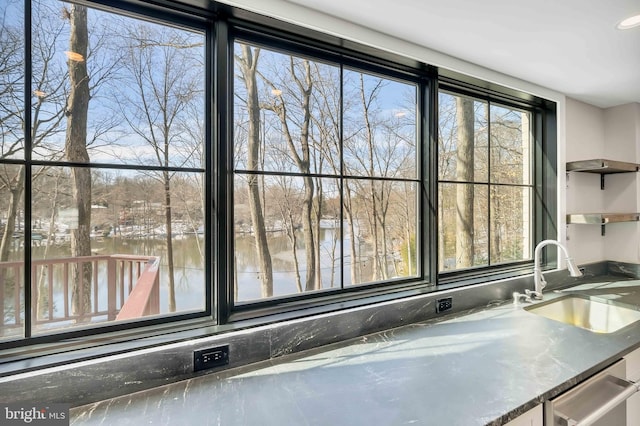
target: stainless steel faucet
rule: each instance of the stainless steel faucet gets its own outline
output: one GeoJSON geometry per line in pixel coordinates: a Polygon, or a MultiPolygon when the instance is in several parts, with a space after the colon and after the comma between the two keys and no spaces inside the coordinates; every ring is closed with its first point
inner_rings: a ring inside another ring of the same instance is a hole
{"type": "Polygon", "coordinates": [[[556,245],[563,251],[566,258],[567,268],[571,277],[581,277],[582,273],[578,267],[575,264],[573,260],[569,255],[566,247],[557,241],[553,240],[543,240],[536,246],[534,254],[534,291],[530,291],[524,290],[527,294],[536,299],[542,299],[542,291],[547,284],[540,268],[540,257],[542,248],[548,245],[556,245]]]}

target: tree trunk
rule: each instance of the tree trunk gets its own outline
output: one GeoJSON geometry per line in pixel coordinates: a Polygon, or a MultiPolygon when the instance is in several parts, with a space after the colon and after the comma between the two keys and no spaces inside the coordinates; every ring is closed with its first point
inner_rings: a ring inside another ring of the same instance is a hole
{"type": "Polygon", "coordinates": [[[13,236],[15,229],[16,219],[23,192],[24,184],[24,169],[21,167],[19,171],[14,178],[10,190],[10,195],[9,204],[6,213],[5,231],[0,246],[0,262],[7,262],[9,258],[10,247],[13,242],[13,236]]]}
{"type": "MultiPolygon", "coordinates": [[[[369,195],[371,204],[370,221],[373,249],[372,281],[378,281],[382,275],[382,265],[379,258],[380,250],[379,246],[380,244],[378,232],[378,205],[375,185],[377,181],[370,181],[369,195]]],[[[369,119],[369,107],[365,95],[364,76],[360,73],[360,92],[363,109],[363,116],[365,123],[367,141],[369,169],[368,172],[371,177],[375,176],[374,157],[374,134],[372,126],[369,119]]]]}
{"type": "Polygon", "coordinates": [[[350,241],[350,246],[351,266],[350,271],[351,285],[359,284],[358,277],[361,281],[361,276],[360,261],[359,257],[360,253],[356,249],[356,240],[358,237],[355,233],[354,215],[352,211],[351,190],[347,182],[344,183],[344,198],[343,203],[349,229],[350,241]]]}
{"type": "MultiPolygon", "coordinates": [[[[474,188],[472,184],[458,184],[456,196],[457,205],[456,226],[456,268],[463,268],[472,267],[474,258],[474,228],[473,224],[474,214],[474,188]]],[[[456,97],[457,133],[457,178],[462,181],[473,182],[474,178],[474,117],[473,100],[461,97],[456,97]]]]}
{"type": "MultiPolygon", "coordinates": [[[[404,184],[405,194],[405,201],[404,205],[405,209],[405,233],[407,248],[407,276],[413,276],[413,256],[411,238],[411,232],[410,213],[408,201],[409,200],[407,188],[407,183],[404,184]]],[[[439,233],[439,235],[443,234],[442,229],[439,233]]]]}
{"type": "Polygon", "coordinates": [[[315,278],[316,282],[316,289],[322,289],[322,278],[320,240],[321,225],[320,227],[322,216],[323,192],[322,179],[316,177],[316,201],[314,210],[313,225],[314,223],[313,234],[315,237],[315,257],[314,261],[316,266],[315,278]]]}
{"type": "MultiPolygon", "coordinates": [[[[247,164],[248,170],[258,170],[260,141],[260,111],[256,75],[259,50],[256,51],[255,58],[249,46],[242,45],[242,66],[244,82],[247,90],[247,105],[249,126],[248,133],[248,153],[247,164]]],[[[260,271],[261,287],[261,294],[263,298],[273,296],[273,278],[272,263],[267,240],[264,215],[260,199],[259,179],[257,175],[251,174],[248,177],[248,190],[250,211],[260,271]]]]}
{"type": "Polygon", "coordinates": [[[312,215],[314,192],[314,185],[313,178],[307,176],[304,179],[304,184],[305,190],[304,194],[302,218],[307,271],[306,276],[306,291],[312,291],[318,289],[316,286],[316,270],[315,241],[313,231],[313,224],[312,215]]]}
{"type": "MultiPolygon", "coordinates": [[[[7,217],[5,224],[4,234],[0,246],[0,262],[7,262],[9,258],[10,247],[13,242],[13,236],[15,228],[17,214],[23,191],[24,179],[24,171],[22,167],[13,180],[10,190],[10,195],[9,204],[7,210],[7,217]]],[[[8,268],[0,268],[0,291],[4,294],[13,294],[12,290],[17,286],[21,285],[17,278],[8,273],[8,268]]],[[[4,307],[0,305],[0,336],[4,335],[4,307]]],[[[5,300],[1,296],[0,299],[5,300]]]]}
{"type": "Polygon", "coordinates": [[[490,263],[496,263],[502,261],[502,254],[501,239],[500,226],[502,222],[499,215],[501,212],[501,201],[499,196],[495,190],[489,193],[489,198],[491,219],[490,228],[491,232],[490,249],[490,263]]]}
{"type": "MultiPolygon", "coordinates": [[[[315,192],[315,184],[312,177],[304,176],[304,196],[302,217],[307,271],[306,278],[306,291],[318,290],[316,278],[317,267],[316,262],[316,238],[314,238],[313,219],[313,204],[315,192]]],[[[310,173],[310,159],[309,130],[311,122],[311,96],[313,88],[313,84],[311,76],[311,70],[309,61],[304,61],[305,77],[306,88],[296,77],[299,87],[302,93],[302,100],[303,118],[301,126],[300,143],[300,148],[302,152],[302,158],[296,154],[297,152],[294,147],[293,141],[290,135],[284,114],[280,117],[288,135],[289,146],[296,161],[300,172],[306,174],[310,173]]],[[[290,67],[292,76],[295,76],[293,64],[293,58],[291,58],[290,67]]]]}
{"type": "Polygon", "coordinates": [[[388,259],[387,237],[386,218],[386,214],[382,213],[379,217],[379,222],[381,234],[381,244],[382,248],[381,259],[381,267],[382,279],[386,280],[389,276],[387,259],[388,259]]]}
{"type": "MultiPolygon", "coordinates": [[[[70,53],[68,61],[70,85],[70,89],[65,113],[67,118],[67,127],[65,145],[67,160],[71,162],[88,163],[89,159],[86,145],[87,135],[87,121],[89,97],[89,80],[86,63],[88,44],[87,11],[85,7],[71,4],[69,18],[71,26],[70,31],[70,53]]],[[[91,169],[82,167],[72,167],[71,172],[73,197],[78,217],[78,224],[77,229],[71,229],[71,253],[73,257],[86,256],[91,255],[90,231],[91,227],[91,169]]],[[[92,266],[89,261],[72,266],[72,313],[79,316],[78,321],[84,320],[83,315],[91,311],[91,294],[92,266]]]]}
{"type": "MultiPolygon", "coordinates": [[[[52,301],[49,300],[48,286],[47,279],[47,274],[52,274],[54,270],[50,270],[45,264],[40,268],[41,270],[37,285],[37,303],[35,311],[36,311],[38,319],[48,318],[47,311],[52,301]]],[[[55,230],[56,212],[58,204],[58,198],[60,191],[60,174],[55,175],[55,183],[54,190],[51,201],[51,212],[49,220],[49,228],[45,242],[45,248],[41,259],[48,259],[49,251],[55,240],[55,230]]]]}
{"type": "MultiPolygon", "coordinates": [[[[171,190],[169,171],[163,171],[165,199],[165,217],[166,241],[169,275],[168,296],[169,312],[175,312],[176,310],[175,288],[174,265],[172,230],[171,190]]],[[[166,148],[165,153],[170,152],[166,148]]]]}
{"type": "Polygon", "coordinates": [[[303,292],[299,267],[299,263],[297,255],[297,240],[295,226],[291,212],[287,206],[286,218],[283,212],[283,220],[286,225],[286,231],[290,241],[291,245],[292,255],[294,267],[294,274],[295,278],[296,288],[299,293],[303,292]]]}
{"type": "MultiPolygon", "coordinates": [[[[380,187],[379,196],[380,194],[379,203],[379,210],[377,215],[381,232],[381,236],[382,254],[381,258],[382,272],[382,278],[385,280],[389,278],[388,261],[389,253],[389,249],[387,245],[388,238],[387,237],[387,222],[390,199],[390,192],[392,188],[389,186],[383,181],[379,182],[380,187]]],[[[395,269],[395,261],[392,261],[394,267],[395,269]]]]}

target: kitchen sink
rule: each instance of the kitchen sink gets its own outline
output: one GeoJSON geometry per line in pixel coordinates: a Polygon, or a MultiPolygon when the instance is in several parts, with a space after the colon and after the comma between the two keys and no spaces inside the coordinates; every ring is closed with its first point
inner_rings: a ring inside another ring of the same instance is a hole
{"type": "Polygon", "coordinates": [[[640,320],[640,311],[616,304],[608,300],[599,300],[580,295],[567,295],[556,299],[525,307],[527,311],[550,319],[586,329],[598,333],[611,333],[640,320]]]}

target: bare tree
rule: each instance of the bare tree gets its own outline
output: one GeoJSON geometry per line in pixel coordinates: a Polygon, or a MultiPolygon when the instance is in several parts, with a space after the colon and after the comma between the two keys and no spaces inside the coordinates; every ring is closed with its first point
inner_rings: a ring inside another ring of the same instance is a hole
{"type": "Polygon", "coordinates": [[[397,274],[396,263],[391,261],[395,256],[395,250],[392,246],[394,240],[405,240],[406,233],[399,231],[397,218],[400,213],[391,202],[395,199],[395,205],[408,202],[397,200],[401,190],[398,182],[392,179],[416,176],[415,137],[415,114],[407,113],[413,109],[415,104],[415,92],[405,91],[412,86],[398,87],[392,82],[386,79],[361,73],[357,73],[349,85],[352,86],[351,97],[358,98],[358,104],[345,114],[350,118],[349,126],[355,129],[345,139],[345,146],[347,167],[351,174],[364,175],[368,179],[358,179],[350,186],[356,189],[356,198],[363,209],[368,227],[368,240],[371,247],[372,266],[370,279],[374,281],[388,279],[390,275],[389,267],[393,266],[397,274]],[[389,112],[389,108],[381,106],[399,88],[411,99],[410,106],[394,114],[389,112]]]}
{"type": "Polygon", "coordinates": [[[270,198],[278,207],[282,223],[283,231],[289,240],[293,262],[295,282],[298,293],[303,293],[297,249],[297,243],[298,239],[296,225],[300,220],[298,207],[301,201],[293,184],[293,178],[286,176],[279,176],[275,178],[279,185],[272,188],[269,193],[270,198]]]}
{"type": "MultiPolygon", "coordinates": [[[[338,69],[314,63],[314,72],[316,76],[314,95],[313,131],[311,134],[314,146],[314,169],[321,173],[329,173],[339,176],[342,172],[342,159],[340,154],[342,150],[341,132],[342,126],[341,107],[347,100],[341,99],[341,81],[338,69]]],[[[339,187],[335,187],[329,180],[329,189],[325,179],[317,178],[316,183],[318,191],[316,214],[316,221],[318,240],[318,248],[317,252],[319,269],[322,265],[322,260],[328,257],[330,261],[328,269],[330,271],[329,284],[330,289],[335,286],[336,267],[341,264],[339,256],[345,257],[343,253],[343,247],[339,245],[342,226],[342,216],[339,201],[347,197],[340,197],[339,187]],[[334,228],[330,232],[332,236],[329,245],[321,242],[320,220],[324,218],[334,220],[334,228]]],[[[355,283],[354,268],[350,268],[351,283],[355,283]]],[[[350,248],[356,246],[351,238],[350,248]]],[[[344,191],[347,185],[344,180],[342,188],[344,191]]],[[[353,252],[353,260],[356,252],[353,252]]]]}
{"type": "MultiPolygon", "coordinates": [[[[505,184],[529,184],[529,144],[528,139],[529,117],[527,113],[499,106],[491,106],[491,144],[490,151],[492,180],[505,184]]],[[[490,259],[492,263],[502,262],[512,260],[520,260],[529,258],[528,250],[529,242],[529,226],[524,224],[528,221],[529,211],[529,196],[523,188],[504,186],[493,186],[490,200],[491,216],[491,248],[490,259]]]]}
{"type": "MultiPolygon", "coordinates": [[[[114,56],[94,68],[93,79],[87,64],[89,57],[105,44],[104,28],[94,31],[96,44],[92,53],[90,46],[86,8],[78,6],[61,7],[57,2],[33,1],[32,52],[32,76],[31,133],[29,137],[32,157],[59,160],[65,157],[70,162],[88,163],[89,159],[87,147],[101,135],[108,131],[108,121],[94,120],[93,139],[88,138],[88,113],[90,94],[113,70],[118,62],[114,56]],[[68,37],[67,62],[62,62],[60,48],[64,37],[68,37]],[[65,138],[55,137],[65,133],[65,138]]],[[[0,119],[3,129],[2,158],[9,158],[18,154],[24,149],[24,136],[21,131],[26,127],[22,121],[24,104],[23,86],[14,71],[0,73],[2,81],[11,81],[12,90],[0,92],[10,98],[0,101],[0,111],[11,112],[0,119]]],[[[90,170],[79,167],[72,169],[79,226],[72,231],[72,256],[90,255],[91,199],[90,170]]],[[[0,244],[0,260],[8,259],[14,233],[25,186],[25,173],[24,166],[5,167],[0,174],[0,185],[7,187],[10,195],[6,214],[7,218],[3,240],[0,244]]],[[[72,272],[72,311],[82,321],[82,316],[90,306],[91,265],[87,263],[72,272]]],[[[31,172],[32,185],[40,176],[47,174],[45,167],[31,172]]],[[[1,45],[5,45],[4,38],[9,28],[3,24],[1,45]]],[[[18,51],[20,64],[23,62],[22,52],[18,51]]]]}
{"type": "Polygon", "coordinates": [[[181,144],[180,122],[187,114],[189,103],[202,100],[202,77],[199,73],[198,49],[203,47],[202,42],[194,39],[184,31],[170,28],[156,29],[136,22],[136,26],[128,29],[127,62],[125,66],[133,81],[121,94],[119,103],[121,115],[135,135],[151,149],[151,155],[139,154],[139,161],[144,164],[154,163],[164,169],[150,174],[162,185],[164,193],[164,214],[169,285],[168,303],[170,312],[176,311],[172,215],[172,195],[171,184],[174,173],[167,169],[172,166],[179,166],[189,161],[193,153],[193,144],[181,144]]]}
{"type": "MultiPolygon", "coordinates": [[[[261,137],[260,136],[260,110],[257,77],[260,48],[253,49],[244,43],[241,47],[241,56],[236,56],[236,60],[240,67],[241,77],[246,89],[246,103],[248,127],[247,134],[247,168],[250,172],[259,170],[261,137]]],[[[247,178],[250,211],[259,265],[262,297],[271,297],[273,293],[273,277],[272,262],[267,239],[263,208],[261,202],[258,176],[250,173],[247,178]]]]}
{"type": "MultiPolygon", "coordinates": [[[[65,110],[65,115],[67,119],[67,128],[65,142],[65,150],[67,161],[78,163],[89,163],[89,157],[87,147],[87,120],[90,95],[89,86],[89,79],[86,62],[88,47],[87,10],[85,6],[71,5],[69,10],[70,34],[68,60],[70,89],[65,110]]],[[[73,257],[87,256],[91,255],[91,243],[90,239],[91,223],[91,172],[89,168],[79,167],[73,167],[71,174],[73,195],[77,212],[77,228],[71,228],[71,252],[73,257]]],[[[80,264],[74,264],[72,275],[72,312],[82,319],[82,315],[91,310],[91,290],[92,266],[90,262],[84,262],[80,264]]]]}
{"type": "Polygon", "coordinates": [[[314,234],[314,225],[313,216],[315,189],[314,179],[310,176],[311,170],[311,140],[310,136],[312,95],[314,88],[314,78],[312,74],[310,61],[288,56],[288,71],[285,81],[277,81],[271,77],[261,74],[266,84],[271,87],[274,97],[271,103],[262,103],[261,107],[269,110],[276,114],[281,123],[281,131],[289,150],[289,154],[299,171],[303,175],[304,189],[301,217],[305,250],[306,268],[305,291],[312,291],[320,288],[316,251],[317,238],[314,234]],[[296,125],[293,130],[290,124],[293,119],[289,112],[289,108],[294,106],[299,110],[296,115],[295,120],[296,125]]]}
{"type": "MultiPolygon", "coordinates": [[[[473,265],[474,253],[474,187],[470,184],[458,184],[457,189],[457,204],[456,227],[457,231],[456,246],[456,264],[458,268],[469,267],[473,265]]],[[[457,124],[457,148],[456,169],[458,179],[468,182],[474,181],[474,103],[472,99],[461,97],[456,97],[457,124]]]]}
{"type": "MultiPolygon", "coordinates": [[[[66,99],[64,91],[66,71],[56,63],[56,46],[62,36],[64,23],[57,15],[51,19],[52,10],[44,5],[39,5],[34,11],[34,34],[32,44],[32,61],[35,101],[32,106],[31,143],[34,150],[42,148],[49,158],[56,158],[61,154],[59,150],[46,145],[48,138],[63,131],[61,124],[64,118],[64,111],[66,99]]],[[[20,21],[11,26],[7,21],[4,14],[0,35],[0,103],[1,158],[11,158],[20,155],[24,148],[24,104],[23,75],[22,26],[20,21]]],[[[22,202],[25,180],[24,166],[5,165],[0,172],[0,185],[9,190],[9,200],[7,205],[5,229],[0,246],[0,261],[7,261],[16,226],[16,219],[22,202]]]]}
{"type": "MultiPolygon", "coordinates": [[[[183,120],[179,126],[179,132],[184,136],[184,145],[189,152],[187,156],[188,165],[195,168],[200,168],[204,167],[205,161],[204,142],[206,138],[205,134],[204,113],[202,109],[203,105],[197,105],[194,103],[190,103],[187,107],[187,120],[183,120]]],[[[186,183],[193,191],[177,191],[176,196],[173,198],[180,200],[185,209],[187,215],[189,228],[195,235],[201,232],[200,226],[204,224],[204,220],[207,202],[205,188],[204,178],[203,174],[189,174],[186,183]],[[196,199],[199,200],[199,211],[195,211],[191,207],[196,199]]],[[[195,240],[201,258],[204,258],[204,249],[199,238],[195,240]]]]}
{"type": "MultiPolygon", "coordinates": [[[[46,194],[44,198],[49,202],[48,210],[49,212],[48,232],[44,239],[45,243],[45,248],[42,256],[43,260],[48,258],[50,248],[55,243],[55,238],[57,210],[60,204],[60,200],[64,195],[64,190],[63,186],[68,177],[64,174],[62,169],[58,169],[51,173],[46,173],[44,180],[48,187],[42,191],[46,194]]],[[[49,294],[45,280],[48,273],[54,273],[46,265],[42,265],[37,285],[36,314],[39,319],[45,318],[45,311],[49,308],[53,301],[49,299],[49,294]]]]}

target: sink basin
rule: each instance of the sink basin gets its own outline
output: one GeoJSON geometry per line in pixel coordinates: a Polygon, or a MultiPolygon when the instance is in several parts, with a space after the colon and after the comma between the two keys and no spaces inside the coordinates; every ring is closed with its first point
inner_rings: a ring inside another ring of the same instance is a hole
{"type": "Polygon", "coordinates": [[[569,295],[523,308],[529,312],[551,319],[599,333],[611,333],[640,320],[640,311],[621,306],[607,300],[596,300],[585,296],[575,295],[569,295]]]}

